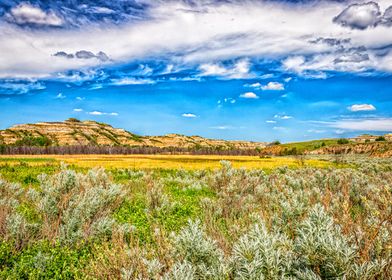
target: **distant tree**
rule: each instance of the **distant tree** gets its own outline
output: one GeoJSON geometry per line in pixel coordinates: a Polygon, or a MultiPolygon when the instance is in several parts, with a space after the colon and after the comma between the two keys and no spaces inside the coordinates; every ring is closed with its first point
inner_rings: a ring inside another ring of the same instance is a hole
{"type": "Polygon", "coordinates": [[[375,141],[381,142],[382,141],[386,141],[385,137],[384,136],[380,136],[376,138],[375,141]]]}
{"type": "Polygon", "coordinates": [[[341,138],[337,140],[337,143],[340,144],[348,144],[349,142],[349,140],[345,138],[341,138]]]}
{"type": "Polygon", "coordinates": [[[69,118],[65,121],[72,122],[82,122],[78,119],[74,118],[69,118]]]}
{"type": "Polygon", "coordinates": [[[32,136],[25,136],[21,139],[16,141],[15,144],[17,146],[41,146],[39,147],[47,146],[51,145],[52,142],[48,137],[44,136],[40,136],[36,137],[32,136]]]}
{"type": "Polygon", "coordinates": [[[2,144],[0,144],[0,154],[4,154],[6,150],[6,145],[2,144]]]}
{"type": "Polygon", "coordinates": [[[277,145],[280,145],[282,143],[278,140],[276,140],[270,143],[271,146],[277,145]]]}

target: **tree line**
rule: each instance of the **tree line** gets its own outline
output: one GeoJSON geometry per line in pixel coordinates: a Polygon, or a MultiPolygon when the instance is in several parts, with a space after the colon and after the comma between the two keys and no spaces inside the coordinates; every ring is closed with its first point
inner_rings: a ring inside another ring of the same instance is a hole
{"type": "Polygon", "coordinates": [[[61,146],[20,146],[0,145],[0,154],[7,155],[48,155],[52,154],[61,155],[84,154],[118,154],[122,155],[141,154],[181,154],[204,155],[251,155],[255,156],[260,155],[261,150],[260,148],[250,149],[241,149],[229,148],[223,149],[220,147],[196,147],[192,148],[174,147],[163,147],[141,146],[134,147],[128,146],[103,146],[83,145],[61,146]]]}

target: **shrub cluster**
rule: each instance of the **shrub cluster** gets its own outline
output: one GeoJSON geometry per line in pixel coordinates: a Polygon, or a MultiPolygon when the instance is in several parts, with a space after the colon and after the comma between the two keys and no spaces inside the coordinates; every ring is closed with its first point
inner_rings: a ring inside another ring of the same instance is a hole
{"type": "Polygon", "coordinates": [[[221,168],[213,171],[149,171],[115,170],[109,175],[99,168],[80,174],[64,167],[53,175],[40,175],[36,184],[26,187],[0,179],[0,279],[71,279],[75,278],[98,279],[392,279],[392,163],[390,159],[348,158],[343,160],[353,167],[321,169],[305,167],[296,170],[282,167],[268,173],[261,170],[234,169],[229,162],[222,162],[221,168]],[[113,183],[111,176],[117,181],[121,181],[124,185],[113,183]]]}

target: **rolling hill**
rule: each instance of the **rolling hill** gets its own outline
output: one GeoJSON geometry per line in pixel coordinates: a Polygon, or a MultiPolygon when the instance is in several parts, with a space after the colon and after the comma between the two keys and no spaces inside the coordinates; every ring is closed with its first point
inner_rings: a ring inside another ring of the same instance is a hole
{"type": "Polygon", "coordinates": [[[80,121],[72,118],[62,122],[42,122],[31,124],[22,124],[14,126],[4,130],[0,130],[0,144],[6,145],[27,146],[75,146],[79,145],[84,146],[120,146],[169,148],[167,147],[195,148],[238,149],[260,149],[266,146],[266,143],[260,142],[238,141],[229,141],[204,138],[199,136],[188,136],[177,134],[169,134],[161,136],[140,136],[123,129],[115,128],[108,124],[91,121],[80,121]]]}

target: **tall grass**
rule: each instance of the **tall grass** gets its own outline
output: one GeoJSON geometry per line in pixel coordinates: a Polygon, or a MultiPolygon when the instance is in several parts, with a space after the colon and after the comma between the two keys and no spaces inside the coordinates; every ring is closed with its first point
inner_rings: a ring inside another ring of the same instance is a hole
{"type": "Polygon", "coordinates": [[[19,279],[217,279],[392,279],[392,163],[390,159],[376,160],[347,158],[348,163],[356,168],[324,169],[306,167],[295,169],[281,167],[267,173],[261,170],[234,169],[229,162],[222,162],[220,169],[192,171],[152,171],[114,170],[109,174],[98,168],[81,174],[63,166],[56,174],[39,176],[36,184],[19,184],[0,179],[0,278],[19,279]]]}

